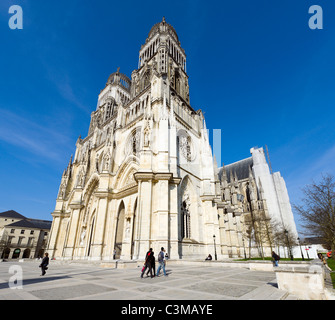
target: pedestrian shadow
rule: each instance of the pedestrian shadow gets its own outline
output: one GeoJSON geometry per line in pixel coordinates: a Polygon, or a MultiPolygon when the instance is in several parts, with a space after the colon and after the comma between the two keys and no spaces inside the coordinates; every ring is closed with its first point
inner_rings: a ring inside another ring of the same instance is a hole
{"type": "MultiPolygon", "coordinates": [[[[22,285],[23,287],[27,285],[36,284],[45,282],[58,280],[63,279],[68,279],[72,277],[68,276],[46,277],[42,276],[38,278],[37,278],[22,280],[22,285]]],[[[10,288],[9,285],[9,281],[5,283],[0,283],[0,290],[2,289],[6,289],[10,288]]],[[[17,283],[17,281],[11,283],[14,288],[17,283]]]]}
{"type": "Polygon", "coordinates": [[[278,288],[278,284],[273,282],[267,282],[267,284],[272,286],[276,288],[278,288]]]}
{"type": "MultiPolygon", "coordinates": [[[[166,269],[166,274],[169,275],[173,273],[172,270],[170,270],[166,269]]],[[[163,271],[162,269],[159,275],[163,275],[163,271]]]]}

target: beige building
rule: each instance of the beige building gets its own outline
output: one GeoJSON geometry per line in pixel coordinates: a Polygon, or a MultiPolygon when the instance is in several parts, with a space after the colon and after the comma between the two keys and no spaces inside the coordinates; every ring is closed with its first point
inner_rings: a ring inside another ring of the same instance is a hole
{"type": "Polygon", "coordinates": [[[0,249],[1,259],[10,259],[33,258],[42,257],[46,248],[47,240],[51,226],[52,221],[33,219],[28,218],[12,210],[0,213],[0,249]]]}
{"type": "Polygon", "coordinates": [[[223,199],[223,193],[228,192],[219,169],[213,157],[203,113],[191,106],[189,93],[188,76],[186,69],[186,54],[179,41],[176,30],[164,20],[153,26],[139,52],[138,69],[133,71],[130,79],[118,70],[110,75],[99,95],[96,110],[92,112],[87,137],[77,139],[75,154],[64,171],[61,179],[48,246],[49,256],[59,259],[111,260],[115,258],[124,260],[143,259],[150,246],[157,253],[163,245],[172,259],[203,259],[210,253],[218,258],[241,255],[243,232],[242,225],[232,227],[235,220],[243,219],[243,206],[231,206],[230,198],[223,199]],[[231,226],[224,223],[228,218],[231,222],[231,226]]]}

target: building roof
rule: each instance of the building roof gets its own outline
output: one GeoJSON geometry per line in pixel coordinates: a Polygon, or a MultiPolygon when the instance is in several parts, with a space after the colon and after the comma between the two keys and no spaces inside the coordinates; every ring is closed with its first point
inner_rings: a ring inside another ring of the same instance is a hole
{"type": "MultiPolygon", "coordinates": [[[[248,158],[244,159],[228,165],[224,166],[225,172],[226,170],[227,180],[229,184],[232,181],[231,177],[236,175],[238,180],[241,180],[249,178],[250,168],[251,170],[253,165],[253,161],[252,156],[248,158]]],[[[223,167],[221,167],[219,171],[219,179],[221,180],[223,172],[223,167]]]]}
{"type": "Polygon", "coordinates": [[[52,221],[47,220],[31,219],[26,219],[30,222],[34,225],[35,225],[36,228],[43,229],[51,229],[52,221]]]}
{"type": "Polygon", "coordinates": [[[24,216],[13,210],[9,210],[9,211],[2,212],[0,213],[0,217],[3,218],[20,219],[20,220],[7,225],[6,226],[14,227],[18,227],[36,229],[51,229],[51,227],[52,221],[35,219],[31,219],[24,216]]]}
{"type": "Polygon", "coordinates": [[[35,229],[51,229],[51,227],[52,221],[43,220],[33,219],[24,219],[7,225],[6,227],[17,227],[35,229]]]}
{"type": "Polygon", "coordinates": [[[6,225],[6,227],[14,227],[31,228],[35,228],[34,224],[32,224],[32,223],[25,219],[19,221],[17,221],[13,223],[6,225]]]}
{"type": "Polygon", "coordinates": [[[13,210],[9,210],[9,211],[2,212],[0,213],[0,217],[4,218],[4,217],[8,218],[19,219],[26,219],[26,217],[13,210]]]}

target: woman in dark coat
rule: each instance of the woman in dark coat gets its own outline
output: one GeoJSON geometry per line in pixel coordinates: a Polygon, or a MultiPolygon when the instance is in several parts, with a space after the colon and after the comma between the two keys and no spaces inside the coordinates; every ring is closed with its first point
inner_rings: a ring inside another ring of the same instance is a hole
{"type": "Polygon", "coordinates": [[[41,268],[42,272],[41,276],[42,275],[43,277],[46,273],[47,268],[48,269],[49,260],[48,253],[45,253],[45,256],[42,261],[39,267],[41,268]]]}
{"type": "Polygon", "coordinates": [[[144,266],[141,273],[141,278],[143,278],[143,276],[146,270],[148,269],[148,274],[150,271],[151,278],[153,278],[152,269],[152,264],[154,263],[154,259],[153,254],[154,254],[152,248],[150,248],[146,255],[144,266]]]}

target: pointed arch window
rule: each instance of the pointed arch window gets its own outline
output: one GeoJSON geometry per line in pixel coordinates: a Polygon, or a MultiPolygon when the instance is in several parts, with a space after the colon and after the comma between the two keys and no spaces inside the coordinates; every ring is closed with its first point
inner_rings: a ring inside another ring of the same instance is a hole
{"type": "Polygon", "coordinates": [[[133,131],[130,135],[127,142],[127,149],[126,154],[129,155],[131,154],[138,157],[139,156],[140,148],[141,134],[141,130],[142,129],[138,128],[134,130],[133,131]]]}
{"type": "Polygon", "coordinates": [[[181,207],[182,231],[182,238],[185,239],[190,239],[191,235],[191,226],[190,207],[190,200],[188,194],[185,194],[183,198],[182,204],[181,207]]]}
{"type": "Polygon", "coordinates": [[[108,101],[106,109],[105,120],[109,119],[109,118],[111,115],[111,108],[112,104],[109,102],[108,101]]]}

